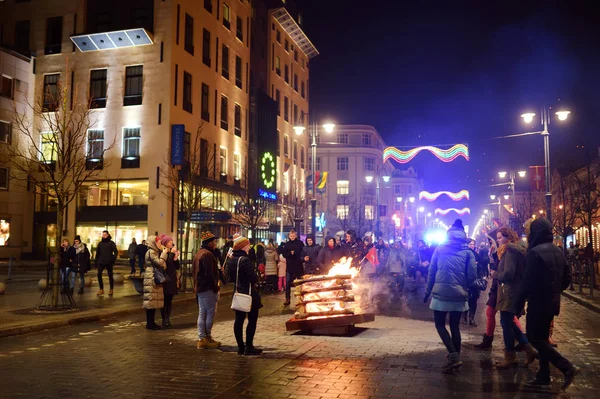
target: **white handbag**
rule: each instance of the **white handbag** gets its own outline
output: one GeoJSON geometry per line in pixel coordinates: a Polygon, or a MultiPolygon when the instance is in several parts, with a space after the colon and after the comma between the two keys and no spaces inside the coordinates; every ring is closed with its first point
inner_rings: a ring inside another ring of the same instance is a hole
{"type": "Polygon", "coordinates": [[[239,293],[237,289],[238,285],[239,268],[239,264],[242,257],[238,258],[236,274],[235,291],[232,300],[231,309],[247,313],[250,312],[252,304],[251,288],[251,284],[249,284],[249,294],[239,293]]]}

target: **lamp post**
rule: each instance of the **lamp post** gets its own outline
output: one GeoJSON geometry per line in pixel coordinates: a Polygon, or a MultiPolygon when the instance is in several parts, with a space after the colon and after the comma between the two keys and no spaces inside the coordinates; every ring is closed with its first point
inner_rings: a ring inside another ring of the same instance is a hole
{"type": "MultiPolygon", "coordinates": [[[[544,144],[544,156],[545,178],[545,186],[546,190],[545,194],[545,198],[547,213],[547,217],[552,223],[552,213],[551,204],[552,200],[551,185],[550,155],[549,132],[548,126],[550,122],[550,108],[544,107],[541,111],[541,123],[543,130],[538,132],[531,132],[528,134],[540,134],[543,136],[544,144]]],[[[565,121],[570,113],[570,111],[561,109],[555,113],[560,121],[565,121]]],[[[525,123],[531,123],[536,113],[525,113],[521,115],[525,123]]]]}
{"type": "MultiPolygon", "coordinates": [[[[509,189],[511,189],[512,195],[513,208],[513,212],[516,212],[516,208],[515,187],[515,182],[516,174],[514,171],[506,172],[503,171],[498,173],[499,177],[503,180],[508,174],[509,178],[509,189]]],[[[518,171],[518,176],[522,178],[526,177],[526,171],[518,171]]],[[[505,199],[507,199],[506,197],[505,195],[505,199]]]]}
{"type": "Polygon", "coordinates": [[[376,201],[375,218],[376,220],[375,235],[377,239],[379,233],[380,227],[380,217],[379,213],[380,199],[380,179],[383,179],[384,183],[388,183],[391,177],[387,175],[381,176],[379,170],[375,176],[369,175],[365,176],[366,183],[371,183],[375,178],[376,186],[376,201]]]}
{"type": "MultiPolygon", "coordinates": [[[[316,206],[317,202],[316,195],[316,181],[315,177],[316,171],[316,154],[318,135],[318,130],[316,122],[314,122],[309,125],[309,137],[311,144],[311,171],[312,181],[311,212],[311,233],[316,237],[316,206]]],[[[327,123],[322,125],[322,126],[326,133],[332,133],[336,125],[332,123],[327,123]]],[[[297,135],[302,135],[306,128],[302,125],[298,125],[293,128],[297,135]]]]}

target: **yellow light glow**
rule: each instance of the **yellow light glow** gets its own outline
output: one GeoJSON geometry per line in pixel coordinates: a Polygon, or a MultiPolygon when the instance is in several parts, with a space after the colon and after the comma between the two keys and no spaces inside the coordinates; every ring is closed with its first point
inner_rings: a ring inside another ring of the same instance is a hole
{"type": "Polygon", "coordinates": [[[327,124],[323,124],[323,128],[325,129],[326,133],[332,133],[335,127],[335,124],[331,123],[325,123],[327,124]]]}
{"type": "Polygon", "coordinates": [[[507,173],[508,172],[501,171],[503,172],[498,172],[499,177],[502,178],[502,179],[506,177],[507,173]]]}
{"type": "Polygon", "coordinates": [[[564,110],[559,110],[561,111],[557,111],[556,114],[559,120],[563,121],[567,119],[569,114],[570,114],[570,111],[564,110]]]}
{"type": "Polygon", "coordinates": [[[305,130],[305,127],[303,126],[294,126],[293,128],[296,135],[302,135],[305,130]]]}
{"type": "Polygon", "coordinates": [[[519,171],[518,173],[519,177],[523,178],[524,177],[526,176],[526,171],[519,171]]]}
{"type": "Polygon", "coordinates": [[[525,113],[521,115],[525,123],[530,123],[532,122],[535,115],[535,113],[525,113]]]}

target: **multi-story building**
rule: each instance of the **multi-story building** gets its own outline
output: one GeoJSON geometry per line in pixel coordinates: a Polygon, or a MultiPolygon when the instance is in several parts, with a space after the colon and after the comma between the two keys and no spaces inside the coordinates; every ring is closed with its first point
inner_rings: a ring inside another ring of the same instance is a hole
{"type": "Polygon", "coordinates": [[[316,190],[317,202],[317,212],[320,217],[319,221],[324,220],[326,234],[334,234],[353,227],[359,235],[369,231],[374,233],[377,228],[377,219],[379,215],[379,231],[383,237],[392,238],[400,234],[406,220],[416,220],[416,202],[410,202],[409,198],[413,196],[417,198],[422,185],[413,169],[407,171],[397,170],[388,162],[383,162],[384,141],[374,127],[365,125],[343,125],[335,127],[335,131],[331,135],[319,128],[316,162],[316,171],[321,175],[327,172],[327,180],[324,190],[316,190]],[[397,217],[403,219],[399,226],[394,223],[397,217]]]}
{"type": "Polygon", "coordinates": [[[0,192],[0,258],[17,257],[23,252],[30,252],[32,247],[32,238],[33,215],[32,210],[33,196],[27,190],[26,176],[20,176],[20,179],[11,179],[10,176],[16,174],[14,170],[12,172],[8,161],[8,147],[22,145],[20,135],[13,130],[13,122],[15,118],[15,113],[19,113],[21,118],[31,119],[32,115],[31,109],[25,104],[33,102],[33,87],[34,77],[31,59],[11,50],[0,48],[0,192]]]}
{"type": "MultiPolygon", "coordinates": [[[[230,218],[242,174],[247,166],[251,3],[246,0],[205,0],[201,2],[190,0],[36,0],[24,1],[10,0],[5,2],[0,18],[4,30],[3,43],[32,54],[35,59],[35,92],[40,96],[62,82],[73,81],[72,101],[90,101],[94,123],[89,129],[88,161],[101,163],[101,169],[91,181],[86,182],[77,200],[68,210],[65,235],[71,238],[78,233],[93,248],[104,228],[110,232],[121,250],[134,238],[139,241],[154,232],[176,235],[182,229],[175,190],[170,189],[165,172],[173,162],[184,170],[191,151],[200,151],[201,173],[195,182],[207,188],[200,207],[194,214],[193,239],[202,223],[222,238],[239,229],[230,218]],[[104,154],[101,160],[96,153],[104,154]]],[[[54,198],[36,194],[33,232],[34,250],[40,254],[57,243],[47,242],[54,225],[54,198]]]]}

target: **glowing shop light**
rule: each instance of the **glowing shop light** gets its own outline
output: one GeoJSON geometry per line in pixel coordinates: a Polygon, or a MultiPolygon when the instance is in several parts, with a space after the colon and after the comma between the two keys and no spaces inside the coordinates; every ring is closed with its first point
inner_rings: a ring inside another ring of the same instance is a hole
{"type": "Polygon", "coordinates": [[[452,208],[444,209],[438,208],[434,210],[435,214],[436,215],[445,216],[449,214],[450,212],[454,212],[461,216],[465,215],[470,214],[470,208],[461,208],[463,209],[452,208]]]}
{"type": "Polygon", "coordinates": [[[462,190],[455,193],[447,191],[441,191],[432,193],[425,191],[421,191],[419,194],[419,200],[426,200],[431,202],[437,199],[442,195],[446,195],[450,198],[455,201],[459,201],[465,199],[470,200],[470,195],[468,190],[462,190]]]}
{"type": "Polygon", "coordinates": [[[457,144],[448,149],[442,149],[431,146],[424,146],[411,149],[412,150],[404,151],[400,150],[394,147],[387,147],[383,153],[383,161],[386,162],[389,158],[399,163],[409,163],[416,155],[422,151],[429,151],[439,159],[444,162],[451,162],[462,156],[468,161],[469,160],[468,147],[463,144],[457,144]]]}

